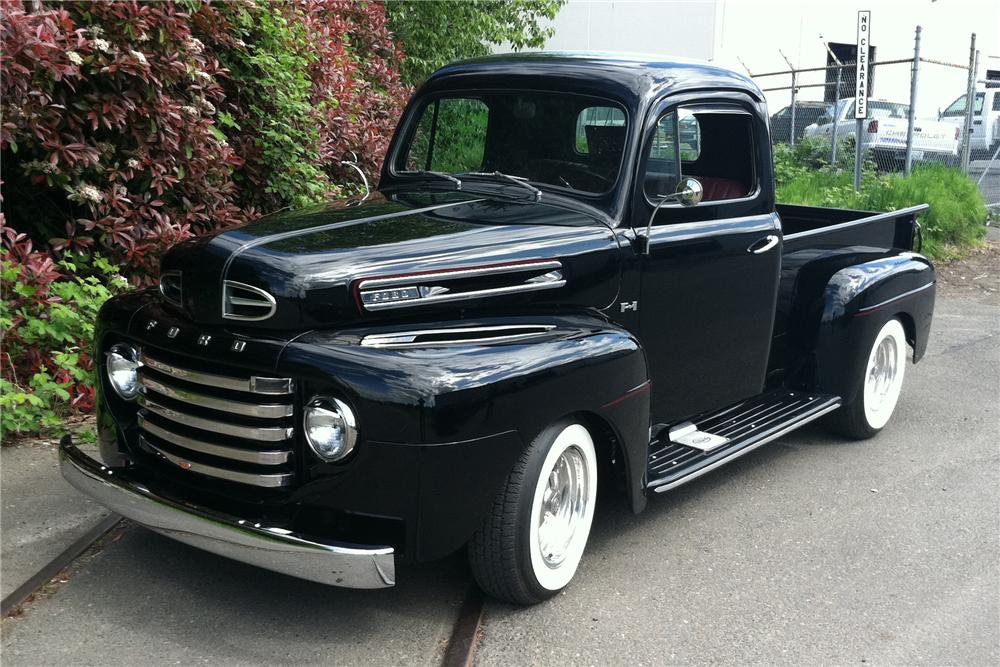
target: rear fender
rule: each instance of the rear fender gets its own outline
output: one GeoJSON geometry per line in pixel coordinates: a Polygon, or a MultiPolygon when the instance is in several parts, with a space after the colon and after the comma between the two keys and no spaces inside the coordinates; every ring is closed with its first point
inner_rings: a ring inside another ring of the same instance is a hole
{"type": "Polygon", "coordinates": [[[815,332],[813,390],[840,395],[847,402],[853,400],[860,383],[857,375],[869,350],[870,341],[887,320],[900,318],[913,351],[913,362],[919,361],[925,353],[931,324],[935,294],[935,273],[930,261],[918,254],[906,251],[892,251],[880,257],[842,268],[831,275],[822,293],[822,308],[815,332]]]}

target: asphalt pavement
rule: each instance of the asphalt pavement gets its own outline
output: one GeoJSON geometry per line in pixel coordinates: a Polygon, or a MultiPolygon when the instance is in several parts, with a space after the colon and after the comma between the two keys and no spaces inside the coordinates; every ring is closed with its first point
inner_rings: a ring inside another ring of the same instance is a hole
{"type": "MultiPolygon", "coordinates": [[[[481,664],[1000,664],[1000,299],[996,292],[946,291],[939,295],[929,352],[921,364],[908,366],[901,402],[887,430],[869,442],[844,441],[814,426],[792,434],[686,486],[651,500],[645,513],[635,516],[613,498],[601,502],[585,560],[571,588],[547,603],[527,609],[487,602],[476,661],[481,664]]],[[[77,566],[51,594],[26,606],[24,614],[3,622],[3,660],[8,665],[69,664],[396,664],[438,664],[470,576],[460,556],[403,570],[398,588],[370,593],[322,587],[209,555],[137,527],[127,527],[77,566]]]]}
{"type": "MultiPolygon", "coordinates": [[[[56,465],[56,442],[33,442],[25,445],[5,446],[0,451],[0,483],[2,506],[0,517],[0,564],[0,595],[7,596],[110,512],[64,482],[56,465]]],[[[97,453],[97,447],[80,443],[81,447],[94,457],[97,453]]]]}

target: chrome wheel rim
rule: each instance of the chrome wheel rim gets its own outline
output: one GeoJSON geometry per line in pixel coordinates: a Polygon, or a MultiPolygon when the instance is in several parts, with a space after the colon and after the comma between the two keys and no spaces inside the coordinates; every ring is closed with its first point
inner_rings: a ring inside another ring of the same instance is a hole
{"type": "Polygon", "coordinates": [[[892,394],[898,372],[898,352],[895,339],[891,337],[885,337],[880,342],[875,351],[874,358],[867,377],[872,403],[870,407],[874,410],[880,410],[892,394]]]}
{"type": "Polygon", "coordinates": [[[590,482],[587,465],[583,453],[574,445],[562,452],[549,473],[547,483],[542,495],[537,534],[539,551],[546,566],[554,569],[560,567],[566,559],[576,533],[587,515],[590,482]]]}

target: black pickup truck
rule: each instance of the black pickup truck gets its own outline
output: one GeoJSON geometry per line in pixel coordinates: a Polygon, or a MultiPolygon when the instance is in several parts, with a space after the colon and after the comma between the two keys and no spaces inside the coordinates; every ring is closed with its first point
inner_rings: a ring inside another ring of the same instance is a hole
{"type": "Polygon", "coordinates": [[[70,483],[120,514],[176,539],[246,562],[326,584],[364,588],[392,587],[398,562],[428,561],[465,547],[478,584],[494,596],[526,605],[550,597],[569,583],[582,559],[598,493],[621,493],[636,513],[655,495],[683,484],[819,418],[849,438],[870,438],[888,423],[899,396],[909,349],[917,362],[927,347],[936,280],[932,264],[917,252],[921,206],[885,214],[775,204],[765,97],[752,81],[724,68],[682,61],[545,53],[490,57],[449,65],[432,76],[406,107],[373,193],[315,208],[281,213],[174,247],[163,258],[160,286],[109,300],[98,318],[96,358],[100,359],[99,434],[102,464],[64,440],[60,449],[61,470],[70,483]]]}

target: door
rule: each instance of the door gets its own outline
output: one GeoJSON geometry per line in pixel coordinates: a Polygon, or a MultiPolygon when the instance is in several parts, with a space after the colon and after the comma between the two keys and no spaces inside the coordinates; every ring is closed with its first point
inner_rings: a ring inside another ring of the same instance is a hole
{"type": "Polygon", "coordinates": [[[645,229],[659,196],[673,191],[680,176],[698,178],[704,190],[702,203],[692,207],[666,203],[655,212],[642,262],[639,317],[640,338],[646,351],[652,382],[652,416],[655,423],[672,423],[762,392],[770,346],[780,266],[780,227],[774,211],[770,168],[757,167],[770,161],[765,124],[750,104],[693,103],[665,108],[648,122],[632,224],[645,229]]]}

